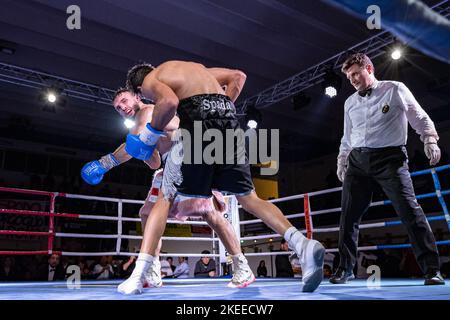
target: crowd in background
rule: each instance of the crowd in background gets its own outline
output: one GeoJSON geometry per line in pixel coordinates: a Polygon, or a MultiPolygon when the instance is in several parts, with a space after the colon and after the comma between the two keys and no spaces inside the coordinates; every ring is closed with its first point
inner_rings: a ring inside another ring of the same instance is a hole
{"type": "MultiPolygon", "coordinates": [[[[79,270],[82,280],[103,280],[126,279],[131,275],[135,265],[136,257],[115,256],[87,257],[67,257],[54,254],[48,256],[0,256],[0,282],[11,281],[63,281],[72,275],[75,269],[79,270]]],[[[367,268],[372,265],[376,265],[380,267],[382,278],[421,278],[423,275],[416,261],[411,249],[387,249],[372,251],[360,251],[354,271],[356,278],[363,279],[368,278],[367,268]]],[[[174,266],[174,259],[170,257],[161,258],[161,273],[163,278],[186,278],[190,277],[207,278],[219,276],[215,261],[208,257],[202,257],[197,262],[192,273],[188,263],[188,257],[178,257],[178,264],[174,266]]],[[[274,265],[273,276],[278,278],[301,277],[301,267],[297,258],[287,255],[276,255],[274,265]]],[[[330,277],[338,267],[339,258],[337,253],[326,253],[324,267],[324,277],[330,277]]],[[[441,272],[444,277],[450,277],[450,246],[440,246],[441,272]]],[[[258,265],[251,266],[257,277],[271,277],[267,269],[265,261],[261,260],[258,265]]],[[[288,252],[287,242],[282,242],[279,251],[288,252]]],[[[209,254],[210,252],[206,250],[201,254],[209,254]]]]}
{"type": "MultiPolygon", "coordinates": [[[[80,273],[81,280],[104,280],[125,279],[130,276],[135,266],[136,256],[108,256],[94,257],[72,256],[68,257],[55,254],[47,256],[4,256],[0,257],[0,282],[13,281],[64,281],[76,272],[80,273]]],[[[171,257],[160,257],[161,263],[161,274],[163,278],[187,278],[191,276],[202,278],[216,276],[216,270],[215,261],[207,257],[203,257],[198,260],[192,274],[188,262],[188,257],[178,257],[178,264],[174,266],[174,259],[171,257]]],[[[211,254],[206,249],[202,254],[211,254]]]]}

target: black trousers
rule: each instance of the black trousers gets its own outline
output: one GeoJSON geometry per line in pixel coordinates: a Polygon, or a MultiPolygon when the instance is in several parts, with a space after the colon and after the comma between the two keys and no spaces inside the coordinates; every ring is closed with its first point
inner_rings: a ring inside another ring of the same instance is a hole
{"type": "Polygon", "coordinates": [[[348,271],[353,270],[356,261],[359,227],[362,217],[369,207],[372,197],[374,183],[378,183],[391,202],[394,208],[407,230],[417,262],[424,273],[439,270],[439,256],[432,231],[421,207],[416,199],[412,182],[407,164],[408,160],[406,148],[402,147],[370,148],[354,148],[349,156],[349,166],[343,183],[342,202],[342,213],[340,223],[339,243],[340,267],[348,271]]]}

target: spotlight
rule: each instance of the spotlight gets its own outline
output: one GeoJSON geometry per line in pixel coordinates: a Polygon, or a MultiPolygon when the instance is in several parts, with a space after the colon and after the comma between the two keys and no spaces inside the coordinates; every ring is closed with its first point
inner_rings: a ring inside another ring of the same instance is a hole
{"type": "Polygon", "coordinates": [[[56,94],[54,92],[50,91],[47,94],[47,98],[48,102],[53,103],[55,103],[57,99],[56,94]]]}
{"type": "Polygon", "coordinates": [[[262,116],[260,111],[256,109],[257,108],[253,105],[252,105],[247,108],[245,119],[246,122],[248,127],[252,129],[256,129],[260,123],[262,119],[262,116]]]}
{"type": "Polygon", "coordinates": [[[256,129],[258,125],[258,123],[254,120],[249,120],[247,124],[248,127],[252,129],[256,129]]]}
{"type": "Polygon", "coordinates": [[[331,86],[329,86],[325,88],[325,95],[326,95],[331,98],[335,97],[337,95],[337,91],[335,87],[331,86]]]}
{"type": "Polygon", "coordinates": [[[322,84],[323,90],[324,90],[324,94],[331,98],[335,97],[338,93],[341,87],[342,81],[342,80],[339,75],[338,75],[331,69],[330,69],[325,72],[324,80],[322,84]]]}
{"type": "Polygon", "coordinates": [[[391,58],[394,60],[399,60],[401,58],[402,54],[401,50],[397,48],[398,49],[394,49],[391,54],[391,58]]]}
{"type": "Polygon", "coordinates": [[[129,129],[134,127],[135,126],[135,122],[134,121],[129,119],[125,119],[124,122],[125,127],[129,129]]]}
{"type": "Polygon", "coordinates": [[[38,98],[39,101],[42,106],[42,110],[47,112],[56,113],[57,109],[64,107],[67,102],[63,94],[64,90],[55,86],[50,86],[40,91],[38,98]]]}

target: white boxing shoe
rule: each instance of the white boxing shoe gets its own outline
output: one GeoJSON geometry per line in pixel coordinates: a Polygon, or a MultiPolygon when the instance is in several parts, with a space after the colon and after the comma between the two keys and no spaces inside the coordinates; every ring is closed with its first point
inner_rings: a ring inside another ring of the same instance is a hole
{"type": "Polygon", "coordinates": [[[151,286],[162,286],[160,271],[161,266],[158,258],[145,253],[140,253],[136,262],[135,267],[130,277],[125,281],[118,286],[118,292],[129,295],[134,294],[140,294],[143,292],[143,288],[146,283],[151,286]]]}
{"type": "Polygon", "coordinates": [[[159,260],[154,260],[150,265],[147,271],[144,275],[145,281],[143,285],[144,288],[151,287],[161,287],[162,285],[161,270],[161,265],[159,260]]]}
{"type": "Polygon", "coordinates": [[[138,294],[142,294],[145,280],[145,275],[139,272],[133,272],[131,276],[126,280],[119,285],[117,291],[123,294],[129,295],[138,294]]]}
{"type": "Polygon", "coordinates": [[[238,255],[233,257],[233,263],[234,271],[232,279],[228,284],[227,287],[232,288],[244,288],[253,283],[256,279],[251,269],[248,264],[247,260],[243,254],[238,255]]]}
{"type": "Polygon", "coordinates": [[[325,249],[321,243],[315,240],[309,239],[303,237],[296,242],[292,248],[296,254],[299,259],[302,271],[302,281],[304,284],[302,290],[304,292],[313,292],[319,286],[323,279],[323,266],[325,253],[325,249]]]}

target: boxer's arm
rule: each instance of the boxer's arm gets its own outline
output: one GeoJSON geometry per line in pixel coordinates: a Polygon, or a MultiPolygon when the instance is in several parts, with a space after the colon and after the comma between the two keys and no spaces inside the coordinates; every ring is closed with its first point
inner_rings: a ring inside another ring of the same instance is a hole
{"type": "MultiPolygon", "coordinates": [[[[126,162],[132,158],[126,151],[125,148],[125,143],[122,143],[113,153],[114,157],[118,160],[119,164],[126,162]]],[[[144,161],[150,168],[154,170],[159,168],[161,165],[161,161],[159,153],[156,149],[151,158],[147,160],[144,161]]]]}
{"type": "Polygon", "coordinates": [[[244,86],[247,77],[245,73],[239,70],[235,70],[223,68],[208,68],[208,70],[216,79],[221,86],[226,86],[225,94],[230,97],[230,98],[234,103],[240,94],[244,86]]]}
{"type": "Polygon", "coordinates": [[[178,116],[176,116],[172,118],[169,123],[164,129],[164,131],[170,132],[178,129],[179,128],[180,120],[178,116]]]}
{"type": "Polygon", "coordinates": [[[168,86],[162,82],[155,78],[147,76],[142,84],[141,91],[144,96],[151,99],[155,102],[155,106],[151,123],[151,127],[157,130],[162,131],[166,127],[176,114],[179,102],[178,98],[174,91],[168,86]]]}
{"type": "MultiPolygon", "coordinates": [[[[152,113],[149,109],[145,109],[141,111],[141,115],[137,118],[135,119],[136,123],[134,127],[130,129],[130,133],[135,135],[140,134],[145,127],[147,122],[151,121],[152,117],[152,113]]],[[[158,151],[156,150],[155,150],[152,155],[153,156],[149,159],[144,161],[150,168],[154,170],[158,169],[161,165],[161,159],[158,151]]],[[[131,157],[125,150],[125,144],[122,144],[123,148],[123,152],[125,152],[128,157],[131,158],[131,157]]]]}
{"type": "Polygon", "coordinates": [[[119,164],[121,164],[131,159],[132,158],[125,150],[125,143],[123,143],[112,153],[117,160],[118,160],[119,164]]]}

